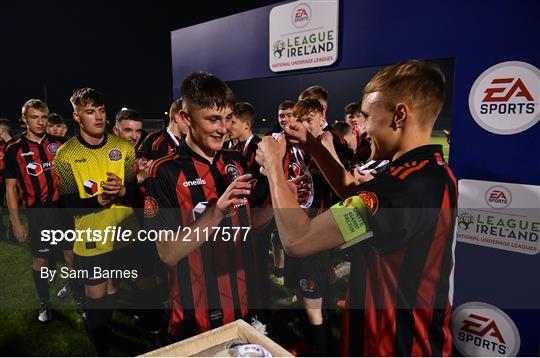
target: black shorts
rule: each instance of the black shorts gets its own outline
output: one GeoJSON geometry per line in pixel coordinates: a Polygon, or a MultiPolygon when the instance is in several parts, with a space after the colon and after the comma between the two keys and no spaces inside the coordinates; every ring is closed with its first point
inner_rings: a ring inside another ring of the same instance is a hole
{"type": "Polygon", "coordinates": [[[82,279],[85,285],[93,286],[106,282],[108,278],[119,279],[128,279],[132,280],[138,278],[156,276],[156,267],[159,263],[159,259],[156,246],[154,242],[134,242],[127,246],[105,253],[93,256],[82,256],[76,255],[77,263],[78,277],[82,279]]]}
{"type": "Polygon", "coordinates": [[[324,297],[328,286],[332,277],[331,275],[332,265],[332,250],[327,250],[309,256],[298,258],[286,256],[285,265],[285,286],[291,288],[298,289],[303,298],[316,299],[324,297]]]}
{"type": "Polygon", "coordinates": [[[43,258],[48,258],[53,250],[72,250],[73,242],[63,241],[59,243],[53,244],[51,240],[45,240],[47,236],[43,235],[43,230],[65,230],[68,228],[65,224],[69,221],[62,215],[66,213],[58,207],[57,202],[50,202],[36,205],[25,209],[24,212],[26,214],[28,225],[28,237],[30,244],[31,253],[32,257],[43,258]]]}

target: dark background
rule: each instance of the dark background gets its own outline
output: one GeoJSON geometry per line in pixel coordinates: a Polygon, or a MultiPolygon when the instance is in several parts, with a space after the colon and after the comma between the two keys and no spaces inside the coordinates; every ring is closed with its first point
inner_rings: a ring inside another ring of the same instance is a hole
{"type": "MultiPolygon", "coordinates": [[[[304,73],[299,72],[284,76],[232,81],[228,82],[233,90],[238,101],[247,101],[254,105],[256,112],[256,121],[255,126],[265,130],[270,129],[277,120],[278,104],[285,100],[296,101],[300,93],[306,88],[313,85],[321,85],[329,92],[329,101],[327,113],[327,119],[332,125],[335,120],[344,120],[344,107],[351,102],[360,102],[363,88],[367,83],[383,66],[372,66],[359,68],[321,72],[304,73]]],[[[452,94],[454,75],[454,59],[442,59],[428,62],[438,65],[444,73],[446,78],[446,101],[435,125],[435,130],[451,129],[451,114],[453,98],[452,94]]]]}
{"type": "Polygon", "coordinates": [[[87,86],[96,88],[105,95],[109,120],[122,107],[131,107],[140,111],[144,118],[163,118],[172,100],[172,86],[170,31],[225,16],[278,2],[274,0],[238,0],[218,1],[198,0],[194,1],[148,1],[144,2],[102,1],[67,2],[45,1],[1,1],[0,6],[0,117],[8,117],[14,124],[19,118],[22,104],[29,98],[47,99],[51,112],[57,112],[71,120],[72,109],[68,100],[74,89],[87,86]]]}

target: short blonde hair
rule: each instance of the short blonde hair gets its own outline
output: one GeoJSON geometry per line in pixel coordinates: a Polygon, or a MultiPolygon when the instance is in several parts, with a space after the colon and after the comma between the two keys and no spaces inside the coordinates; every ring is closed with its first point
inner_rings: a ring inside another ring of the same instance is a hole
{"type": "Polygon", "coordinates": [[[368,83],[365,87],[363,92],[363,96],[376,92],[381,92],[383,99],[388,102],[389,109],[394,111],[394,106],[399,102],[406,102],[414,109],[420,113],[421,120],[432,126],[437,118],[444,104],[445,78],[444,74],[438,67],[422,61],[414,60],[411,60],[400,63],[391,65],[386,67],[377,73],[368,83]]]}

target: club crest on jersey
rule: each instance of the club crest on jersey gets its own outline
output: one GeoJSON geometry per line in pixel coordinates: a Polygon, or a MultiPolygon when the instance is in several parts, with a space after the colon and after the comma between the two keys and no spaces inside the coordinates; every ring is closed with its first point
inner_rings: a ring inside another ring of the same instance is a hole
{"type": "Polygon", "coordinates": [[[48,143],[47,149],[51,154],[55,155],[57,151],[59,146],[58,145],[57,143],[50,143],[49,145],[48,143]]]}
{"type": "Polygon", "coordinates": [[[232,164],[227,164],[225,168],[225,171],[227,176],[230,181],[233,181],[241,175],[241,174],[238,168],[232,164]]]}
{"type": "Polygon", "coordinates": [[[144,202],[144,218],[148,219],[153,218],[157,215],[159,208],[158,204],[154,197],[150,196],[146,196],[144,202]]]}
{"type": "Polygon", "coordinates": [[[108,154],[110,160],[114,161],[118,161],[122,159],[122,154],[120,150],[116,149],[112,149],[108,154]]]}
{"type": "Polygon", "coordinates": [[[379,205],[379,201],[377,196],[375,193],[368,191],[359,191],[357,195],[361,198],[365,205],[371,215],[373,215],[377,212],[379,205]]]}
{"type": "Polygon", "coordinates": [[[95,181],[91,179],[89,179],[85,181],[83,185],[86,193],[92,196],[97,193],[98,189],[98,183],[95,181]]]}

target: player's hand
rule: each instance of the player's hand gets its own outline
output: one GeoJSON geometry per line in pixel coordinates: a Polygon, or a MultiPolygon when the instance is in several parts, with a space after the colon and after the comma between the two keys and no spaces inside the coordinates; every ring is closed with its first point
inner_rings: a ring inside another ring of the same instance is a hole
{"type": "Polygon", "coordinates": [[[297,201],[300,204],[306,201],[306,199],[309,195],[311,189],[311,185],[308,181],[306,175],[302,175],[288,180],[287,183],[293,194],[294,194],[297,201]]]}
{"type": "Polygon", "coordinates": [[[20,224],[13,224],[12,227],[13,233],[16,240],[21,243],[25,241],[27,234],[26,229],[23,224],[18,223],[20,224]]]}
{"type": "Polygon", "coordinates": [[[360,170],[360,166],[356,166],[353,171],[353,176],[362,183],[372,180],[377,172],[374,170],[360,170]]]}
{"type": "Polygon", "coordinates": [[[281,169],[282,165],[282,161],[285,154],[286,148],[286,141],[283,135],[281,135],[276,138],[269,136],[264,137],[258,144],[258,148],[256,152],[256,156],[255,158],[257,162],[261,168],[260,170],[262,174],[266,176],[268,175],[268,171],[271,167],[276,166],[281,169]]]}
{"type": "Polygon", "coordinates": [[[284,131],[286,135],[288,143],[294,145],[298,145],[302,146],[308,143],[309,139],[314,139],[312,135],[308,132],[306,127],[302,123],[298,122],[294,122],[285,127],[284,131]]]}
{"type": "Polygon", "coordinates": [[[141,184],[147,179],[149,172],[150,167],[153,162],[153,160],[148,160],[143,166],[139,167],[139,170],[137,174],[137,183],[140,184],[141,184]]]}
{"type": "Polygon", "coordinates": [[[102,185],[103,191],[104,196],[112,200],[125,194],[125,188],[122,184],[122,179],[113,173],[107,171],[107,181],[102,185]]]}
{"type": "Polygon", "coordinates": [[[245,174],[237,178],[228,186],[223,194],[219,198],[216,203],[216,207],[222,214],[226,214],[231,208],[238,206],[244,205],[248,202],[246,198],[251,192],[251,185],[248,181],[252,178],[251,174],[245,174]]]}

